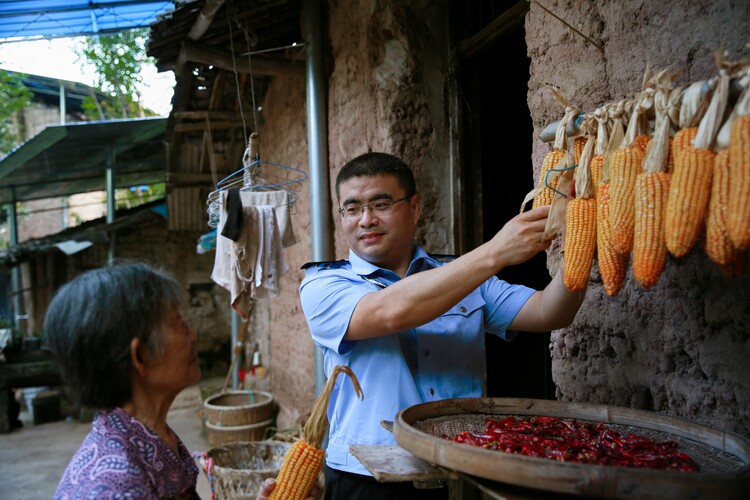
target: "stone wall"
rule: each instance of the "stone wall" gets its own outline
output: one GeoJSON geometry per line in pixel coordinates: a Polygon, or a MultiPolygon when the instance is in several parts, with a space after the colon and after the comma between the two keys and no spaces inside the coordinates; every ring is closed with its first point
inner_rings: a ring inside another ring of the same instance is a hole
{"type": "MultiPolygon", "coordinates": [[[[552,334],[553,375],[559,399],[644,408],[700,422],[720,429],[750,435],[750,295],[750,272],[736,279],[726,278],[698,247],[682,260],[670,257],[659,283],[648,292],[635,283],[630,272],[621,293],[613,299],[604,293],[595,267],[585,302],[573,326],[552,334]]],[[[589,112],[604,103],[631,96],[637,91],[648,63],[659,69],[670,65],[684,71],[678,83],[685,84],[715,75],[713,52],[723,46],[734,60],[748,54],[742,50],[750,30],[750,5],[744,2],[702,0],[691,2],[671,1],[585,2],[561,1],[547,2],[547,6],[577,29],[601,44],[602,51],[532,4],[526,19],[526,38],[531,64],[528,101],[535,127],[535,138],[547,124],[563,116],[560,107],[543,87],[546,82],[558,85],[571,102],[589,112]]],[[[549,146],[535,139],[533,160],[536,175],[549,146]]],[[[560,266],[559,254],[553,251],[548,259],[551,274],[560,266]]]]}

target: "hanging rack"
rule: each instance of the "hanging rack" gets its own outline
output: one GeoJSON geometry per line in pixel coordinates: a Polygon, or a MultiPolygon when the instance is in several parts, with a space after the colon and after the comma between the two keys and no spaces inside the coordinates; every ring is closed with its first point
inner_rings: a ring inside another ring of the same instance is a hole
{"type": "Polygon", "coordinates": [[[250,136],[247,148],[243,156],[243,167],[230,174],[216,183],[216,189],[209,194],[207,199],[208,209],[208,225],[214,228],[218,226],[221,192],[230,189],[239,187],[239,191],[273,191],[282,190],[288,192],[288,205],[294,209],[300,184],[307,179],[307,173],[301,169],[277,163],[260,160],[260,143],[258,134],[254,132],[250,136]],[[276,176],[269,171],[276,168],[280,173],[276,176]]]}

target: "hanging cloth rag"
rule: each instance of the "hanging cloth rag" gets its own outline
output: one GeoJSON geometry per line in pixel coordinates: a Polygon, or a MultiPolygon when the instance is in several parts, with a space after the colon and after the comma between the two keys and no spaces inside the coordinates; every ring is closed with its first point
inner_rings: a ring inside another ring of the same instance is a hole
{"type": "MultiPolygon", "coordinates": [[[[231,292],[231,305],[245,320],[251,309],[251,301],[255,298],[270,298],[279,295],[279,278],[288,272],[288,267],[283,254],[283,239],[280,232],[279,221],[286,217],[286,229],[288,237],[294,240],[288,215],[288,206],[284,204],[283,208],[287,208],[287,213],[280,218],[278,207],[267,205],[256,206],[245,202],[245,193],[241,193],[242,202],[241,213],[232,215],[232,211],[220,210],[219,226],[223,235],[230,220],[240,221],[239,228],[230,228],[230,234],[237,234],[237,240],[233,241],[225,236],[217,237],[214,268],[211,276],[214,282],[231,292]]],[[[228,204],[229,193],[222,193],[222,205],[228,204]]]]}
{"type": "Polygon", "coordinates": [[[286,248],[296,243],[296,239],[293,230],[290,214],[291,201],[289,192],[284,190],[264,191],[240,190],[241,203],[243,207],[248,205],[259,206],[270,206],[274,208],[276,222],[281,238],[282,246],[286,248]]]}
{"type": "Polygon", "coordinates": [[[282,242],[279,227],[276,223],[276,207],[270,206],[257,206],[258,226],[263,229],[259,232],[262,241],[258,241],[258,253],[256,257],[254,279],[250,294],[254,298],[271,298],[279,295],[279,278],[289,271],[282,249],[282,242]]]}
{"type": "Polygon", "coordinates": [[[221,235],[226,237],[236,242],[239,238],[242,222],[242,203],[239,189],[231,189],[227,191],[225,202],[226,212],[227,214],[226,221],[222,227],[221,235]]]}

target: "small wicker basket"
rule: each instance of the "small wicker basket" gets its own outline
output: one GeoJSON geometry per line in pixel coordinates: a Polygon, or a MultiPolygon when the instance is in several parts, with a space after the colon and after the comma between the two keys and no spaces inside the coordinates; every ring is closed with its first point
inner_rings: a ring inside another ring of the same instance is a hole
{"type": "Polygon", "coordinates": [[[260,441],[268,437],[266,434],[274,421],[270,419],[265,421],[256,423],[236,426],[225,426],[214,424],[210,421],[206,422],[207,435],[209,444],[212,447],[235,442],[256,441],[260,441]]]}
{"type": "Polygon", "coordinates": [[[262,422],[271,418],[273,407],[273,394],[264,391],[242,390],[229,390],[211,396],[205,400],[204,406],[208,422],[222,426],[238,426],[262,422]]]}
{"type": "Polygon", "coordinates": [[[276,441],[260,441],[258,442],[239,442],[213,448],[207,452],[195,454],[208,479],[211,489],[212,499],[224,499],[255,500],[263,482],[267,478],[277,476],[285,455],[291,446],[291,443],[276,441]]]}

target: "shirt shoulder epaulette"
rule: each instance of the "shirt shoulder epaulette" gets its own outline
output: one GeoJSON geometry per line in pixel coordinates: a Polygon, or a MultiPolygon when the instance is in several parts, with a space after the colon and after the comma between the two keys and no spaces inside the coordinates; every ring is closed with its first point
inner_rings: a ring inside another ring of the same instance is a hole
{"type": "Polygon", "coordinates": [[[428,256],[433,259],[439,262],[443,263],[447,263],[452,261],[456,259],[457,257],[456,255],[438,254],[436,254],[428,253],[428,256]]]}
{"type": "Polygon", "coordinates": [[[316,267],[320,269],[333,269],[342,268],[350,262],[346,259],[341,260],[333,261],[329,261],[309,262],[304,264],[301,269],[305,270],[312,267],[316,267]]]}

